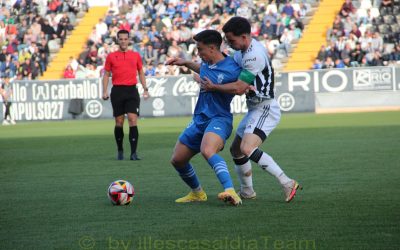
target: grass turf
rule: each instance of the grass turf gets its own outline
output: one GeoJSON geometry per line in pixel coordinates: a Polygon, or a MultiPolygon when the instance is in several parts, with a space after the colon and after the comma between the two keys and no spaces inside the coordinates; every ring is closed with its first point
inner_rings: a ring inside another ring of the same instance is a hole
{"type": "MultiPolygon", "coordinates": [[[[275,179],[254,165],[254,182],[258,197],[254,200],[246,201],[239,207],[232,207],[217,201],[216,196],[221,188],[213,172],[201,156],[194,157],[193,164],[209,197],[208,202],[192,204],[177,204],[173,201],[189,191],[170,165],[169,160],[178,135],[190,120],[190,117],[146,119],[139,120],[139,152],[144,160],[136,162],[115,160],[115,147],[113,139],[113,120],[21,123],[16,126],[0,127],[0,249],[398,249],[400,243],[398,223],[400,219],[400,191],[396,188],[400,177],[399,153],[400,147],[400,112],[371,113],[315,115],[311,114],[285,114],[280,125],[261,148],[271,154],[289,176],[297,179],[304,187],[291,204],[285,204],[280,187],[275,179]],[[119,207],[111,205],[106,196],[107,188],[110,182],[120,178],[129,180],[135,187],[136,195],[131,205],[119,207]]],[[[232,137],[221,154],[228,162],[234,182],[238,185],[228,150],[232,137]]],[[[128,152],[127,131],[125,127],[125,147],[128,152]]],[[[236,127],[240,117],[235,118],[236,127]]]]}

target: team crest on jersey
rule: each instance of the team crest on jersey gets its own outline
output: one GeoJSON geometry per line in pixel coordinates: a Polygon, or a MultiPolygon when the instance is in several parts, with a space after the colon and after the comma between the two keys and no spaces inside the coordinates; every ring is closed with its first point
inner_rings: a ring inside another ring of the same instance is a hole
{"type": "Polygon", "coordinates": [[[224,79],[224,75],[221,73],[222,74],[218,74],[217,78],[217,82],[220,83],[222,83],[224,79]]]}

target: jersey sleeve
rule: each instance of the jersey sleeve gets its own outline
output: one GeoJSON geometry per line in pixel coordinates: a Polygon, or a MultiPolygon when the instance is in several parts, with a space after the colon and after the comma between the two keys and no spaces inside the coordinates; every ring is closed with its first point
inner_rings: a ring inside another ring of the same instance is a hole
{"type": "Polygon", "coordinates": [[[265,66],[265,60],[262,56],[258,55],[255,53],[249,53],[242,58],[242,71],[239,77],[239,79],[249,84],[253,83],[254,80],[258,73],[262,72],[265,66]]]}
{"type": "Polygon", "coordinates": [[[251,84],[252,84],[255,78],[255,75],[253,74],[249,71],[243,68],[242,71],[241,71],[238,79],[244,82],[245,82],[250,85],[251,84]]]}

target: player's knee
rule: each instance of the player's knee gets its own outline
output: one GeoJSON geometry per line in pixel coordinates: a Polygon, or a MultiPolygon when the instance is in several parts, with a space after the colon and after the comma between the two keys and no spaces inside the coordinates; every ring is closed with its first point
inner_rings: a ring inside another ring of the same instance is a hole
{"type": "Polygon", "coordinates": [[[254,150],[254,148],[249,146],[250,145],[242,144],[241,143],[240,150],[241,152],[248,157],[250,157],[251,154],[254,150]]]}
{"type": "Polygon", "coordinates": [[[181,160],[183,159],[181,159],[175,155],[174,154],[171,158],[170,163],[175,167],[181,167],[185,165],[183,161],[181,160]]]}
{"type": "Polygon", "coordinates": [[[115,122],[116,126],[122,127],[124,122],[124,118],[122,117],[123,118],[118,117],[116,119],[115,117],[115,122]]]}
{"type": "Polygon", "coordinates": [[[201,148],[201,153],[204,158],[207,159],[211,158],[216,152],[214,149],[207,147],[202,148],[204,147],[201,148]]]}
{"type": "Polygon", "coordinates": [[[171,165],[175,166],[174,167],[178,166],[178,162],[176,158],[174,157],[176,156],[172,156],[171,160],[170,161],[171,165]]]}
{"type": "Polygon", "coordinates": [[[239,149],[236,147],[232,145],[230,148],[230,152],[232,157],[234,158],[238,158],[238,157],[242,156],[242,154],[240,150],[241,149],[239,149]]]}

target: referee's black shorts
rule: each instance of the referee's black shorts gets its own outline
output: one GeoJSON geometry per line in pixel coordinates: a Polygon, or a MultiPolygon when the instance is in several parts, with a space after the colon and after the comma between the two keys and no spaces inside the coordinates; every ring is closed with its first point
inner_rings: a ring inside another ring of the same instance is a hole
{"type": "Polygon", "coordinates": [[[113,116],[115,117],[123,115],[129,113],[134,113],[139,116],[140,101],[140,97],[136,86],[128,86],[114,85],[111,90],[111,94],[110,94],[113,111],[113,116]]]}

